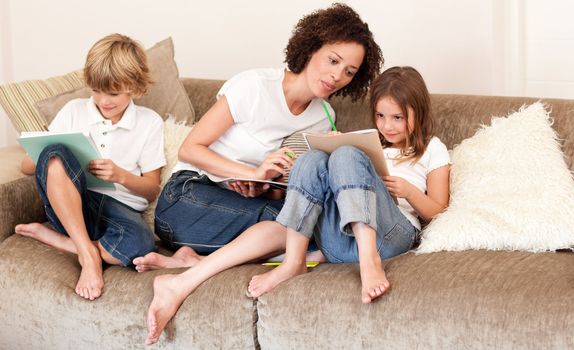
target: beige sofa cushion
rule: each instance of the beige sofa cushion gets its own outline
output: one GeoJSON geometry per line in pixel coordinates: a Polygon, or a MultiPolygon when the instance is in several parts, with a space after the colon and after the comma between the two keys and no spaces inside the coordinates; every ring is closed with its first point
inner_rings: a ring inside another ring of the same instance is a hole
{"type": "MultiPolygon", "coordinates": [[[[40,80],[26,81],[0,86],[0,102],[17,131],[33,131],[44,130],[62,107],[71,99],[88,97],[90,93],[89,89],[84,87],[80,70],[63,76],[40,80]]],[[[154,83],[146,95],[133,101],[137,104],[148,107],[160,114],[165,119],[170,115],[191,124],[195,121],[195,113],[186,91],[179,79],[179,74],[174,58],[174,48],[172,40],[168,38],[156,44],[147,50],[148,62],[154,83]]]]}

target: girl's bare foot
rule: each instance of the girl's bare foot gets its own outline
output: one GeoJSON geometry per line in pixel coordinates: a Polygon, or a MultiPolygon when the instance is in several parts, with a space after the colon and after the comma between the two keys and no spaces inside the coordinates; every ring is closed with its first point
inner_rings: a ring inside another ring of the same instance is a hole
{"type": "Polygon", "coordinates": [[[373,262],[364,263],[360,261],[360,270],[362,286],[362,290],[361,294],[363,303],[369,303],[384,294],[390,286],[390,284],[386,277],[386,275],[381,263],[380,259],[373,262]]]}
{"type": "Polygon", "coordinates": [[[197,254],[191,247],[183,246],[177,250],[175,254],[171,257],[162,255],[154,252],[148,254],[142,257],[139,257],[133,260],[135,267],[138,272],[145,272],[145,271],[169,268],[192,267],[200,261],[204,257],[197,254]]]}
{"type": "Polygon", "coordinates": [[[305,262],[301,264],[291,264],[283,262],[283,263],[274,269],[264,274],[252,277],[248,287],[248,292],[251,297],[256,298],[270,291],[283,282],[298,275],[305,274],[307,270],[305,262]]]}
{"type": "Polygon", "coordinates": [[[89,300],[93,300],[101,296],[104,286],[102,263],[99,253],[95,247],[93,248],[97,251],[96,256],[92,256],[95,254],[89,254],[85,257],[79,257],[79,261],[82,268],[80,276],[75,289],[75,292],[82,297],[89,300]]]}
{"type": "Polygon", "coordinates": [[[183,291],[176,275],[162,275],[156,277],[153,284],[154,296],[149,308],[147,318],[148,334],[144,344],[149,345],[156,343],[159,339],[163,330],[167,324],[173,317],[185,299],[189,294],[183,291]]]}

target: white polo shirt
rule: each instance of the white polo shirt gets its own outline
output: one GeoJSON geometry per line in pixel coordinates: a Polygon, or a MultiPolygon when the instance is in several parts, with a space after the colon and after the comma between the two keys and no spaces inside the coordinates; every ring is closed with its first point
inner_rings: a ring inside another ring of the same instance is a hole
{"type": "MultiPolygon", "coordinates": [[[[56,132],[67,132],[72,131],[89,132],[103,159],[110,159],[118,166],[137,176],[160,168],[166,164],[163,148],[163,121],[157,113],[150,109],[136,105],[131,101],[120,120],[114,125],[108,120],[102,117],[92,98],[87,99],[76,99],[69,102],[60,110],[50,125],[48,130],[56,132]]],[[[149,204],[145,198],[135,194],[122,185],[115,184],[115,189],[94,189],[92,190],[107,195],[139,211],[143,211],[149,204]]]]}

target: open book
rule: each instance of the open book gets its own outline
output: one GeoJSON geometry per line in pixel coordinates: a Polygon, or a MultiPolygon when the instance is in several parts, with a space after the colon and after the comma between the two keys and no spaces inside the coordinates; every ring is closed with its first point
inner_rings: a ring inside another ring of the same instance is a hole
{"type": "Polygon", "coordinates": [[[275,181],[275,179],[269,180],[254,179],[250,178],[232,177],[221,177],[208,173],[206,173],[210,180],[214,182],[219,183],[230,181],[245,181],[262,183],[266,183],[273,187],[281,189],[286,189],[288,184],[285,182],[275,181]]]}
{"type": "MultiPolygon", "coordinates": [[[[338,148],[346,145],[355,147],[361,150],[367,154],[379,176],[388,176],[389,172],[387,167],[384,153],[377,129],[367,129],[332,135],[310,134],[304,134],[304,137],[310,149],[315,149],[330,154],[338,148]]],[[[397,204],[397,199],[393,195],[393,199],[397,204]]]]}
{"type": "Polygon", "coordinates": [[[22,132],[20,136],[17,140],[24,148],[36,165],[43,148],[53,144],[62,144],[69,148],[76,158],[84,171],[88,188],[115,188],[114,184],[97,178],[87,170],[88,164],[91,160],[101,159],[102,158],[93,141],[89,134],[80,132],[62,132],[60,133],[45,131],[39,132],[22,132]]]}

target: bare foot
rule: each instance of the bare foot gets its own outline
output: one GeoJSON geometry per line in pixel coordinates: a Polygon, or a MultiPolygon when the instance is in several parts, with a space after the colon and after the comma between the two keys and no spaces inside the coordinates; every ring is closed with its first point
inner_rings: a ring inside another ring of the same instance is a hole
{"type": "Polygon", "coordinates": [[[76,248],[73,242],[70,238],[39,223],[31,223],[27,224],[20,224],[15,227],[15,232],[23,236],[30,237],[60,250],[77,254],[76,248]]]}
{"type": "Polygon", "coordinates": [[[192,267],[200,261],[204,257],[197,254],[191,247],[183,246],[177,250],[175,254],[171,257],[153,252],[141,257],[139,257],[133,260],[135,267],[138,272],[145,272],[145,271],[169,268],[192,267]]]}
{"type": "Polygon", "coordinates": [[[82,268],[80,276],[75,289],[76,293],[82,297],[89,300],[93,300],[101,296],[104,286],[102,266],[102,262],[98,255],[96,258],[92,257],[79,257],[79,261],[82,268]]]}
{"type": "Polygon", "coordinates": [[[326,258],[321,251],[322,250],[318,250],[314,251],[308,252],[306,254],[306,261],[309,262],[325,262],[327,261],[326,258]]]}
{"type": "Polygon", "coordinates": [[[360,263],[360,270],[362,286],[362,290],[361,294],[363,303],[369,303],[384,294],[390,286],[380,260],[370,263],[360,263]]]}
{"type": "Polygon", "coordinates": [[[289,264],[283,263],[265,274],[253,276],[249,284],[248,289],[249,294],[252,298],[256,298],[270,291],[283,282],[289,279],[307,272],[306,264],[289,264]]]}
{"type": "Polygon", "coordinates": [[[149,345],[156,343],[159,339],[163,330],[167,324],[173,317],[187,296],[187,294],[182,289],[176,275],[171,275],[168,274],[159,276],[154,279],[153,287],[154,291],[154,296],[149,308],[147,318],[148,334],[144,344],[149,345]]]}

